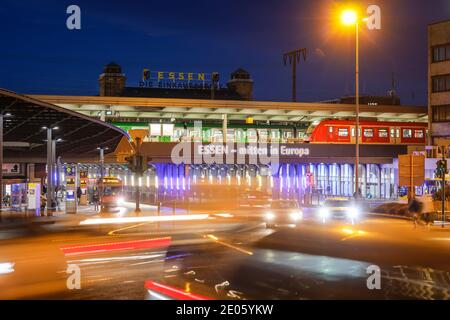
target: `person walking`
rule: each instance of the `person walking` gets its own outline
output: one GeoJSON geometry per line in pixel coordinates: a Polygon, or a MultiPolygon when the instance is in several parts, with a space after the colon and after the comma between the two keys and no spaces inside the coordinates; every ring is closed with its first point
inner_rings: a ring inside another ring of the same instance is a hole
{"type": "Polygon", "coordinates": [[[47,200],[45,193],[42,193],[40,197],[40,215],[44,217],[45,211],[47,200]]]}
{"type": "Polygon", "coordinates": [[[414,227],[416,228],[419,221],[421,210],[422,212],[422,203],[417,200],[416,198],[413,198],[409,201],[408,206],[408,210],[411,216],[412,221],[413,219],[414,227]]]}
{"type": "Polygon", "coordinates": [[[97,189],[95,189],[93,193],[94,210],[97,212],[99,211],[99,205],[100,197],[99,193],[97,189]]]}
{"type": "Polygon", "coordinates": [[[82,190],[81,187],[78,186],[77,189],[76,194],[77,192],[77,203],[79,206],[81,198],[82,194],[82,190]]]}
{"type": "Polygon", "coordinates": [[[417,199],[421,204],[420,219],[424,222],[425,222],[428,227],[430,226],[434,223],[435,217],[435,211],[433,203],[432,195],[429,194],[418,197],[417,199]]]}

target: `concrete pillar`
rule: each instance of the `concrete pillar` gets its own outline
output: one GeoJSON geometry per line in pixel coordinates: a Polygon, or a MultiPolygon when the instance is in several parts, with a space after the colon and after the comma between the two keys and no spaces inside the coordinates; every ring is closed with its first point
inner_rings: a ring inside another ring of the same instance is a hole
{"type": "Polygon", "coordinates": [[[336,164],[337,172],[337,195],[342,196],[342,183],[341,164],[336,164]]]}
{"type": "Polygon", "coordinates": [[[364,172],[365,170],[363,178],[364,176],[363,182],[362,193],[366,198],[367,196],[367,185],[368,175],[369,169],[368,171],[369,165],[367,164],[365,165],[363,165],[364,170],[364,172]]]}
{"type": "Polygon", "coordinates": [[[227,114],[223,114],[222,119],[223,119],[222,121],[223,139],[223,143],[227,143],[227,114]]]}
{"type": "Polygon", "coordinates": [[[376,165],[377,169],[377,191],[376,198],[381,198],[381,176],[382,178],[381,171],[381,165],[376,165]]]}
{"type": "Polygon", "coordinates": [[[327,192],[329,186],[330,188],[330,193],[332,193],[332,188],[330,182],[330,166],[332,165],[324,165],[324,166],[326,169],[326,179],[324,189],[324,194],[327,195],[328,195],[327,192]]]}

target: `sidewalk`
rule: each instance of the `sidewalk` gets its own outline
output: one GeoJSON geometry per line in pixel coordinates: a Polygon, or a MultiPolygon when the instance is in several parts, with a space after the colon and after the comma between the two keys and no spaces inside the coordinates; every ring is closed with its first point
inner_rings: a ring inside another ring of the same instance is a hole
{"type": "Polygon", "coordinates": [[[0,230],[5,229],[16,228],[22,226],[26,224],[53,224],[58,221],[76,221],[81,220],[94,215],[98,214],[98,212],[95,212],[93,206],[80,206],[77,211],[77,214],[68,214],[63,210],[59,210],[51,212],[51,216],[49,216],[47,211],[45,211],[43,216],[41,216],[40,210],[35,210],[21,211],[21,212],[4,209],[0,212],[0,230]]]}

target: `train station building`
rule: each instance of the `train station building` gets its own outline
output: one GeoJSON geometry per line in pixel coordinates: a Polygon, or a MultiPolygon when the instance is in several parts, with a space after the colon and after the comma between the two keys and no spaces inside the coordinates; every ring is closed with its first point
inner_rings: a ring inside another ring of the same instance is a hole
{"type": "MultiPolygon", "coordinates": [[[[151,198],[151,193],[180,192],[199,179],[209,183],[238,181],[251,189],[276,190],[279,197],[300,197],[308,192],[325,196],[352,196],[356,190],[353,179],[355,149],[353,143],[307,143],[306,138],[312,133],[312,129],[325,119],[354,119],[356,106],[349,101],[309,103],[260,101],[253,100],[253,81],[249,72],[240,67],[227,78],[213,73],[167,72],[144,69],[134,82],[129,80],[118,63],[107,64],[99,77],[99,96],[32,95],[33,98],[97,120],[119,128],[126,132],[140,131],[144,133],[143,152],[150,160],[148,173],[139,181],[127,169],[120,150],[116,149],[105,157],[105,173],[121,178],[130,189],[137,184],[142,184],[144,197],[151,198]],[[192,154],[205,152],[210,144],[229,145],[226,152],[235,154],[251,145],[255,153],[265,153],[259,150],[271,150],[273,145],[280,150],[289,150],[287,154],[281,152],[276,165],[259,162],[228,163],[224,161],[215,163],[185,161],[180,163],[173,159],[174,150],[180,142],[191,145],[192,154]],[[224,77],[226,85],[220,84],[224,77]]],[[[360,173],[359,188],[364,197],[389,199],[398,197],[397,158],[399,154],[424,151],[424,146],[415,144],[374,144],[361,144],[360,173]]],[[[362,121],[410,123],[427,123],[427,107],[401,105],[395,101],[389,104],[371,103],[372,99],[367,98],[367,104],[360,105],[360,116],[362,121]]],[[[87,176],[96,177],[99,173],[98,160],[81,166],[87,176]]],[[[355,134],[349,130],[348,135],[355,134]]]]}

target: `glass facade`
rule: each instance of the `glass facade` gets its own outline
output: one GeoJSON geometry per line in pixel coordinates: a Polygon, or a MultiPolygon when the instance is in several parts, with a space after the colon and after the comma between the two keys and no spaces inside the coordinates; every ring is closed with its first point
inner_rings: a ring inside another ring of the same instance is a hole
{"type": "MultiPolygon", "coordinates": [[[[193,185],[226,185],[242,187],[247,192],[262,192],[270,194],[272,198],[289,199],[297,199],[303,203],[309,194],[312,198],[312,202],[320,201],[327,197],[351,197],[355,194],[354,179],[354,164],[339,164],[311,163],[309,164],[280,164],[276,170],[267,166],[245,165],[190,165],[156,164],[146,174],[143,179],[144,194],[152,193],[156,190],[165,197],[187,190],[193,185]]],[[[395,171],[391,165],[367,164],[360,164],[359,171],[359,187],[363,197],[369,199],[391,199],[396,196],[395,171]]],[[[125,182],[125,188],[129,188],[129,193],[133,193],[133,179],[129,173],[125,173],[126,177],[121,177],[125,182]]]]}

